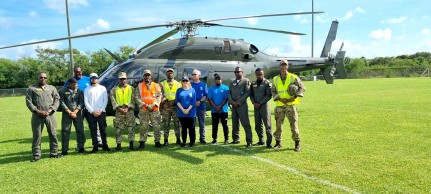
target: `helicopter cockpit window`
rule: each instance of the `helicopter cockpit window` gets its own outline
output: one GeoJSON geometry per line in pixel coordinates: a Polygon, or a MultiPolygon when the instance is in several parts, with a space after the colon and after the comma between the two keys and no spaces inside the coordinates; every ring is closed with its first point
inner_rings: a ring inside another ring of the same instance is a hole
{"type": "Polygon", "coordinates": [[[255,54],[259,51],[257,47],[255,45],[251,44],[250,45],[249,49],[251,53],[255,54]]]}
{"type": "Polygon", "coordinates": [[[230,41],[228,40],[224,40],[223,43],[223,52],[226,53],[230,53],[231,52],[231,48],[230,41]]]}

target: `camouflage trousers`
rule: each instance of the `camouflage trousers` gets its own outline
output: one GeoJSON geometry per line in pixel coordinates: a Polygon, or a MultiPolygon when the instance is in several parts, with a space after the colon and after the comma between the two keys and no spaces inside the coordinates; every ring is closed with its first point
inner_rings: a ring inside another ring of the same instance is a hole
{"type": "Polygon", "coordinates": [[[120,111],[116,111],[115,117],[113,120],[114,127],[116,130],[116,142],[117,144],[121,144],[122,142],[122,131],[126,128],[127,128],[129,133],[128,138],[129,141],[134,141],[135,137],[135,133],[133,129],[136,123],[135,124],[135,119],[134,110],[130,108],[126,114],[121,113],[120,111]]]}
{"type": "Polygon", "coordinates": [[[168,140],[169,136],[169,126],[172,120],[176,138],[180,138],[181,137],[180,132],[179,122],[178,118],[177,113],[176,114],[177,109],[176,107],[172,107],[168,108],[164,107],[161,112],[162,116],[162,120],[164,133],[164,139],[167,140],[168,140]]]}
{"type": "Polygon", "coordinates": [[[161,137],[160,128],[160,113],[159,111],[151,112],[146,111],[141,109],[139,112],[139,117],[141,125],[140,130],[140,142],[145,142],[147,141],[148,131],[150,124],[149,126],[150,121],[154,129],[154,132],[155,142],[160,142],[160,135],[161,137]]]}
{"type": "Polygon", "coordinates": [[[276,129],[274,136],[276,141],[281,141],[282,137],[282,129],[285,118],[286,117],[287,117],[290,124],[290,127],[293,141],[298,141],[300,140],[299,136],[298,119],[298,113],[296,107],[293,105],[288,105],[286,106],[279,106],[275,107],[275,111],[276,129]]]}

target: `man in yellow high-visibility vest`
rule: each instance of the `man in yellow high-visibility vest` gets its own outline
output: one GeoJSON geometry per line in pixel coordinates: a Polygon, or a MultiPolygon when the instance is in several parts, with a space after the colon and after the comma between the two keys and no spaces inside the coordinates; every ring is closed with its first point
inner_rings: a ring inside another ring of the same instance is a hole
{"type": "Polygon", "coordinates": [[[283,59],[280,63],[280,75],[273,77],[273,86],[272,90],[273,98],[276,103],[275,111],[276,126],[276,130],[274,135],[276,142],[274,148],[281,148],[282,126],[284,122],[285,117],[287,117],[289,121],[292,134],[292,138],[295,143],[295,150],[296,152],[300,151],[300,141],[298,123],[298,114],[297,109],[295,105],[299,104],[299,100],[298,97],[302,97],[305,90],[305,88],[302,82],[298,76],[294,74],[288,72],[288,61],[283,59]],[[288,88],[292,86],[297,87],[297,90],[293,92],[288,88]]]}
{"type": "Polygon", "coordinates": [[[176,143],[181,144],[180,136],[181,137],[178,117],[176,113],[177,107],[175,103],[174,104],[177,89],[182,87],[180,83],[174,79],[174,70],[170,67],[166,72],[167,79],[160,83],[160,87],[162,90],[161,110],[163,127],[164,133],[164,141],[163,145],[166,146],[169,144],[169,126],[171,121],[173,122],[174,130],[176,138],[176,143]]]}
{"type": "Polygon", "coordinates": [[[122,130],[127,128],[129,133],[128,137],[129,143],[129,149],[134,151],[134,147],[135,133],[133,128],[135,125],[135,117],[134,113],[135,105],[134,97],[135,93],[135,89],[127,83],[127,74],[124,72],[120,72],[118,77],[119,83],[117,87],[113,87],[110,92],[110,97],[112,106],[115,111],[115,117],[113,121],[114,127],[116,131],[116,141],[117,145],[116,149],[117,151],[121,150],[122,146],[121,147],[122,141],[122,130]]]}

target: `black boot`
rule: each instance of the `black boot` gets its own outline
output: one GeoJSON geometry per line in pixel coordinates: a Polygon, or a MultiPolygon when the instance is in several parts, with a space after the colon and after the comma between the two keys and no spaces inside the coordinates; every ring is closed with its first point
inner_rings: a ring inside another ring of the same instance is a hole
{"type": "Polygon", "coordinates": [[[179,137],[178,139],[177,137],[176,144],[181,145],[182,143],[179,137]]]}
{"type": "Polygon", "coordinates": [[[121,143],[118,143],[116,149],[114,150],[119,151],[122,149],[121,143]]]}
{"type": "Polygon", "coordinates": [[[130,141],[129,144],[129,150],[134,150],[134,141],[130,141]]]}
{"type": "Polygon", "coordinates": [[[301,151],[300,150],[300,141],[295,141],[295,147],[294,151],[297,152],[301,151]]]}
{"type": "Polygon", "coordinates": [[[169,144],[168,139],[164,139],[164,143],[163,146],[168,146],[169,144]]]}
{"type": "Polygon", "coordinates": [[[275,143],[274,148],[281,148],[282,147],[281,142],[281,141],[276,140],[276,145],[275,143]]]}
{"type": "Polygon", "coordinates": [[[91,152],[92,153],[96,153],[98,150],[98,146],[94,146],[91,152]]]}
{"type": "Polygon", "coordinates": [[[102,150],[107,151],[111,151],[111,150],[107,144],[105,146],[104,144],[102,150]]]}
{"type": "Polygon", "coordinates": [[[144,149],[145,145],[145,142],[141,142],[140,140],[139,145],[137,149],[138,150],[144,149]]]}
{"type": "Polygon", "coordinates": [[[161,148],[162,146],[158,140],[156,143],[155,141],[155,147],[161,148]]]}

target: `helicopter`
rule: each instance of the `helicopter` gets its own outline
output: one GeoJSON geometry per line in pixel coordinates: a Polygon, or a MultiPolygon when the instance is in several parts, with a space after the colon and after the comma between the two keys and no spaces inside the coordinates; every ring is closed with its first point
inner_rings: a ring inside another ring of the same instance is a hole
{"type": "MultiPolygon", "coordinates": [[[[333,21],[330,28],[320,57],[278,57],[267,54],[259,50],[256,46],[241,39],[209,37],[196,37],[196,30],[201,27],[225,27],[295,35],[306,35],[298,32],[218,24],[213,22],[225,20],[266,17],[324,13],[322,12],[300,12],[296,13],[288,13],[233,17],[209,20],[203,20],[199,19],[174,22],[169,23],[93,33],[48,40],[4,47],[0,48],[1,49],[40,43],[93,36],[105,34],[162,27],[174,28],[144,46],[136,48],[127,61],[122,61],[110,51],[105,49],[115,60],[109,66],[99,77],[99,83],[105,86],[108,92],[118,84],[118,73],[126,72],[129,84],[136,87],[142,81],[144,70],[151,70],[153,81],[158,83],[166,79],[166,71],[171,68],[175,71],[175,79],[179,79],[184,76],[190,76],[195,69],[202,71],[200,79],[210,86],[214,84],[214,74],[219,74],[227,81],[232,81],[235,77],[233,72],[236,67],[241,67],[245,77],[254,80],[254,72],[257,67],[265,70],[265,77],[270,78],[279,74],[279,61],[287,59],[289,63],[289,71],[294,73],[319,68],[327,84],[332,84],[334,75],[337,71],[339,78],[347,78],[344,63],[345,51],[342,51],[342,46],[335,56],[330,54],[332,43],[336,37],[339,21],[333,21]],[[182,38],[166,40],[173,35],[180,32],[182,38]]],[[[113,114],[112,106],[108,105],[107,114],[113,114]]]]}

